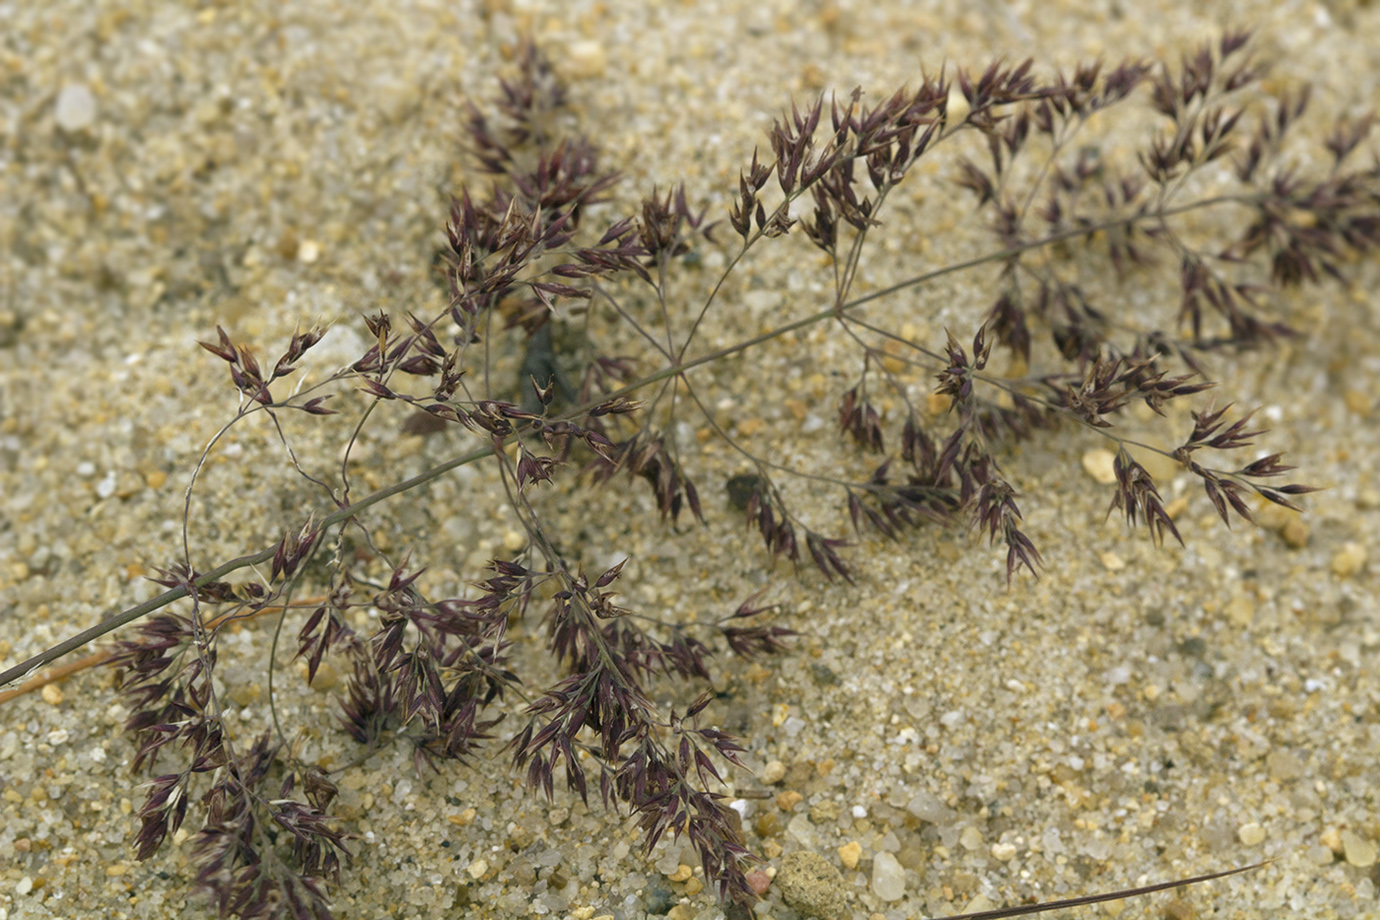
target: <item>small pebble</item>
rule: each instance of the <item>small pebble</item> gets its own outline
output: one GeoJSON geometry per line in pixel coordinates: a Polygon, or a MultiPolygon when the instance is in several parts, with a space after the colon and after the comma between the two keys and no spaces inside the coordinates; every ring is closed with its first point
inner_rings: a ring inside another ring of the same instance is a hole
{"type": "Polygon", "coordinates": [[[1225,612],[1232,625],[1239,628],[1248,627],[1253,621],[1255,612],[1255,606],[1252,600],[1245,594],[1238,594],[1226,605],[1225,612]]]}
{"type": "Polygon", "coordinates": [[[576,77],[589,78],[602,76],[606,72],[608,61],[606,51],[601,43],[591,40],[574,41],[568,46],[567,51],[570,72],[576,77]]]}
{"type": "MultiPolygon", "coordinates": [[[[322,661],[318,667],[315,677],[309,684],[312,689],[321,692],[327,692],[335,689],[340,683],[340,674],[330,661],[322,661]]],[[[255,694],[251,702],[258,698],[258,694],[255,694]]]]}
{"type": "Polygon", "coordinates": [[[1002,842],[993,844],[990,851],[993,858],[1004,863],[1016,857],[1017,849],[1014,844],[1002,842]]]}
{"type": "Polygon", "coordinates": [[[648,916],[655,916],[666,915],[677,902],[676,896],[666,887],[658,883],[654,883],[644,890],[644,895],[648,916]]]}
{"type": "Polygon", "coordinates": [[[850,842],[838,848],[837,851],[841,864],[846,868],[850,870],[856,869],[860,859],[862,848],[859,842],[855,841],[850,842]]]}
{"type": "Polygon", "coordinates": [[[780,834],[784,829],[785,825],[777,812],[767,811],[758,816],[754,824],[754,828],[759,838],[769,838],[780,834]]]}
{"type": "Polygon", "coordinates": [[[1344,402],[1352,412],[1364,416],[1368,415],[1373,407],[1373,399],[1369,394],[1359,389],[1349,388],[1343,394],[1344,402]]]}
{"type": "Polygon", "coordinates": [[[58,126],[65,132],[77,132],[87,129],[94,123],[96,116],[96,99],[90,88],[83,84],[68,84],[58,94],[55,114],[58,126]]]}
{"type": "Polygon", "coordinates": [[[874,857],[871,890],[883,901],[898,901],[905,893],[905,878],[904,869],[891,853],[881,852],[874,857]]]}
{"type": "Polygon", "coordinates": [[[1358,574],[1367,561],[1367,551],[1364,545],[1354,542],[1347,542],[1331,561],[1331,570],[1340,577],[1350,577],[1358,574]]]}
{"type": "Polygon", "coordinates": [[[991,910],[997,905],[989,898],[983,894],[979,893],[963,906],[964,913],[977,913],[991,910]]]}
{"type": "Polygon", "coordinates": [[[815,850],[818,845],[818,832],[812,823],[808,815],[802,812],[795,815],[787,825],[786,831],[799,842],[804,849],[815,850]]]}
{"type": "Polygon", "coordinates": [[[1321,866],[1329,865],[1334,861],[1335,857],[1330,849],[1321,845],[1314,845],[1305,850],[1305,857],[1315,864],[1321,866]]]}
{"type": "Polygon", "coordinates": [[[51,705],[56,705],[61,704],[64,700],[64,695],[57,684],[48,684],[43,687],[41,691],[41,696],[44,701],[51,705]]]}
{"type": "Polygon", "coordinates": [[[489,866],[485,859],[479,858],[470,863],[466,870],[472,879],[478,880],[483,877],[488,870],[489,866]]]}
{"type": "Polygon", "coordinates": [[[1248,846],[1258,846],[1266,839],[1266,833],[1263,827],[1259,823],[1251,822],[1241,826],[1238,831],[1238,838],[1243,845],[1248,846]]]}
{"type": "Polygon", "coordinates": [[[1377,862],[1377,847],[1375,842],[1366,839],[1350,830],[1342,830],[1340,836],[1343,850],[1347,863],[1358,868],[1369,868],[1377,862]]]}
{"type": "Polygon", "coordinates": [[[745,437],[750,437],[762,429],[765,423],[761,418],[747,418],[738,420],[737,419],[736,426],[737,433],[745,437]]]}
{"type": "Polygon", "coordinates": [[[884,369],[893,374],[903,374],[907,368],[907,364],[903,357],[906,346],[902,343],[894,339],[888,339],[883,346],[883,355],[882,361],[884,369]]]}
{"type": "Polygon", "coordinates": [[[33,889],[33,882],[32,878],[24,875],[16,885],[14,890],[16,894],[21,896],[26,895],[33,889]]]}
{"type": "Polygon", "coordinates": [[[1305,765],[1300,758],[1288,750],[1278,749],[1271,751],[1266,758],[1266,764],[1272,778],[1278,781],[1284,781],[1297,780],[1305,774],[1305,765]]]}
{"type": "Polygon", "coordinates": [[[1295,513],[1285,524],[1280,532],[1286,543],[1294,548],[1302,548],[1307,545],[1310,534],[1310,526],[1295,513]]]}
{"type": "Polygon", "coordinates": [[[473,823],[477,816],[477,810],[472,807],[465,809],[457,815],[450,815],[446,817],[448,821],[458,826],[468,826],[473,823]]]}
{"type": "Polygon", "coordinates": [[[1116,455],[1111,451],[1099,448],[1087,451],[1082,457],[1082,465],[1084,469],[1092,479],[1100,484],[1107,485],[1114,484],[1116,480],[1114,465],[1116,455]]]}
{"type": "Polygon", "coordinates": [[[953,814],[942,801],[935,796],[925,791],[921,791],[911,798],[906,804],[906,810],[916,817],[933,824],[939,824],[946,823],[953,814]]]}
{"type": "Polygon", "coordinates": [[[970,851],[978,849],[982,843],[982,834],[977,828],[970,825],[963,830],[959,839],[960,844],[966,849],[970,851]]]}
{"type": "Polygon", "coordinates": [[[944,111],[954,124],[961,124],[972,111],[972,104],[964,93],[956,86],[951,86],[944,111]]]}
{"type": "Polygon", "coordinates": [[[785,904],[804,917],[811,917],[820,920],[843,920],[848,916],[845,892],[839,872],[825,858],[811,851],[798,851],[786,855],[782,860],[775,882],[785,904]]]}

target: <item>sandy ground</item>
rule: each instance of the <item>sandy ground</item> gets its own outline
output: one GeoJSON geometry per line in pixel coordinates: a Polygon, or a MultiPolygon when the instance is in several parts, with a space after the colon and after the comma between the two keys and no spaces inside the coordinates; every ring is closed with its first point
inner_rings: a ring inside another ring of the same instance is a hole
{"type": "MultiPolygon", "coordinates": [[[[1311,79],[1322,115],[1380,109],[1380,8],[1373,4],[827,3],[492,3],[14,4],[0,7],[0,239],[0,662],[7,666],[154,593],[142,576],[176,558],[183,492],[199,451],[235,409],[222,366],[194,345],[220,326],[270,355],[298,324],[338,323],[311,359],[320,370],[351,361],[367,340],[360,313],[434,307],[427,266],[441,232],[467,100],[489,97],[519,31],[532,30],[570,83],[573,115],[627,178],[608,215],[677,180],[719,216],[772,115],[827,88],[885,93],[925,68],[1033,54],[1044,67],[1122,55],[1170,56],[1228,25],[1252,25],[1274,89],[1311,79]]],[[[1080,463],[1102,441],[1081,433],[1034,441],[1010,460],[1046,571],[1007,588],[998,553],[973,539],[924,531],[898,544],[854,547],[873,560],[853,586],[769,570],[728,514],[717,483],[740,469],[723,448],[701,457],[711,528],[670,533],[640,492],[616,490],[550,512],[590,568],[629,553],[628,603],[654,615],[689,619],[725,611],[764,584],[800,636],[796,653],[750,668],[719,662],[722,724],[746,737],[754,775],[735,774],[752,845],[775,870],[790,852],[813,851],[838,868],[849,915],[893,920],[1108,890],[1272,859],[1265,869],[1177,895],[1087,909],[1137,917],[1380,916],[1380,684],[1376,677],[1380,340],[1374,260],[1350,266],[1356,281],[1306,293],[1291,306],[1306,334],[1287,349],[1223,371],[1224,391],[1267,410],[1269,441],[1326,491],[1309,498],[1307,516],[1227,531],[1186,479],[1166,483],[1168,498],[1192,497],[1178,521],[1187,546],[1158,549],[1103,517],[1109,497],[1080,463]],[[873,883],[880,865],[901,867],[902,894],[885,899],[873,883]]],[[[341,776],[357,864],[333,895],[338,917],[528,916],[713,918],[721,914],[676,843],[644,856],[631,823],[558,794],[553,804],[526,794],[501,759],[418,778],[404,751],[386,751],[341,776]]],[[[139,791],[109,674],[92,673],[4,706],[0,727],[0,917],[181,917],[191,871],[183,839],[144,864],[132,858],[139,791]]],[[[201,568],[272,543],[316,498],[289,470],[272,429],[251,423],[222,444],[191,507],[193,554],[201,568]]],[[[725,414],[759,421],[741,435],[791,461],[860,468],[826,426],[806,457],[789,399],[828,421],[846,348],[813,332],[716,371],[725,414]]],[[[372,517],[381,550],[426,566],[433,591],[457,591],[517,535],[495,499],[492,475],[465,470],[372,517]]],[[[986,243],[968,199],[941,183],[946,165],[896,213],[868,286],[986,243]]],[[[819,305],[828,272],[808,247],[783,245],[727,292],[721,340],[819,305]]],[[[381,487],[443,460],[464,441],[400,436],[393,420],[362,439],[359,489],[381,487]]],[[[267,721],[266,627],[225,637],[223,682],[243,731],[267,721]]],[[[299,688],[286,661],[280,707],[321,763],[343,765],[355,754],[330,723],[330,694],[299,688]]],[[[893,305],[938,347],[947,323],[971,325],[984,303],[980,278],[958,280],[893,305]]],[[[333,461],[343,437],[304,425],[289,432],[301,456],[333,461]]],[[[790,920],[776,884],[757,915],[790,920]]],[[[535,638],[518,629],[520,661],[535,638]]],[[[817,526],[842,526],[824,507],[817,526]]]]}

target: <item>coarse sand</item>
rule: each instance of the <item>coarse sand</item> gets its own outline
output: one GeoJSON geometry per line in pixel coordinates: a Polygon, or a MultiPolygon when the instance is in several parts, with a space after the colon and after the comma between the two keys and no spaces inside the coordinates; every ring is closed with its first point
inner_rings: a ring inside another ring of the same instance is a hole
{"type": "MultiPolygon", "coordinates": [[[[1250,26],[1270,91],[1311,80],[1317,137],[1332,118],[1380,108],[1380,3],[783,1],[487,2],[54,2],[0,4],[0,667],[8,667],[159,590],[143,577],[179,558],[183,493],[201,450],[236,408],[223,363],[195,346],[221,326],[271,361],[297,326],[335,324],[299,373],[314,380],[368,347],[362,313],[435,309],[430,263],[457,183],[467,102],[491,98],[521,33],[533,34],[569,85],[570,119],[625,177],[598,222],[677,182],[721,220],[772,116],[823,91],[863,88],[870,100],[942,67],[1032,56],[1043,71],[1093,58],[1177,56],[1230,26],[1250,26]]],[[[761,587],[799,637],[786,655],[749,665],[716,657],[714,720],[745,739],[747,765],[726,790],[774,881],[756,916],[840,915],[895,920],[1087,894],[1271,860],[1260,870],[1180,892],[1083,909],[1077,916],[1380,917],[1380,617],[1374,572],[1380,545],[1380,261],[1348,263],[1349,281],[1306,290],[1288,307],[1304,333],[1277,350],[1213,365],[1228,398],[1264,407],[1268,445],[1326,491],[1307,496],[1305,517],[1261,511],[1263,527],[1226,529],[1186,474],[1162,483],[1186,545],[1157,548],[1107,512],[1102,439],[1068,431],[1026,443],[1008,461],[1044,571],[1006,584],[1002,553],[974,535],[923,529],[894,544],[860,541],[857,585],[767,565],[758,542],[731,517],[719,483],[743,468],[723,446],[700,458],[709,528],[663,526],[643,490],[578,491],[546,512],[590,571],[628,555],[625,603],[653,616],[690,620],[721,616],[761,587]]],[[[499,749],[522,723],[513,712],[475,762],[418,775],[406,750],[391,748],[337,775],[355,862],[330,894],[338,917],[722,917],[689,847],[664,839],[648,857],[632,822],[558,790],[553,803],[527,792],[499,749]]],[[[47,917],[160,918],[207,915],[207,902],[189,898],[188,827],[146,863],[133,859],[141,791],[111,674],[96,670],[2,705],[0,721],[0,920],[47,917]]],[[[862,467],[833,433],[833,401],[857,362],[839,336],[813,330],[711,371],[722,419],[783,462],[862,467]]],[[[194,558],[201,569],[272,544],[322,499],[293,473],[274,429],[258,420],[234,429],[206,466],[189,515],[194,558]]],[[[424,566],[434,592],[463,592],[489,558],[522,543],[491,470],[467,467],[370,518],[380,552],[424,566]]],[[[862,284],[879,287],[991,244],[971,197],[947,183],[954,161],[943,158],[890,212],[862,284]]],[[[704,342],[723,344],[827,303],[831,275],[816,251],[788,239],[742,271],[704,342]]],[[[461,435],[407,435],[394,418],[369,430],[357,446],[357,494],[404,479],[472,444],[461,435]]],[[[339,768],[359,753],[332,723],[331,675],[308,690],[280,652],[279,713],[308,756],[339,768]]],[[[245,734],[270,723],[264,624],[225,634],[220,681],[245,734]]],[[[942,349],[944,327],[972,329],[989,304],[992,277],[961,277],[878,309],[913,310],[912,331],[942,349]]],[[[290,419],[287,432],[299,458],[318,475],[339,460],[344,430],[290,419]]],[[[535,620],[514,629],[516,659],[540,668],[535,620]]],[[[835,533],[847,520],[822,501],[813,523],[835,533]]],[[[707,250],[686,300],[725,255],[707,250]]],[[[665,686],[666,701],[683,707],[699,689],[665,686]]]]}

